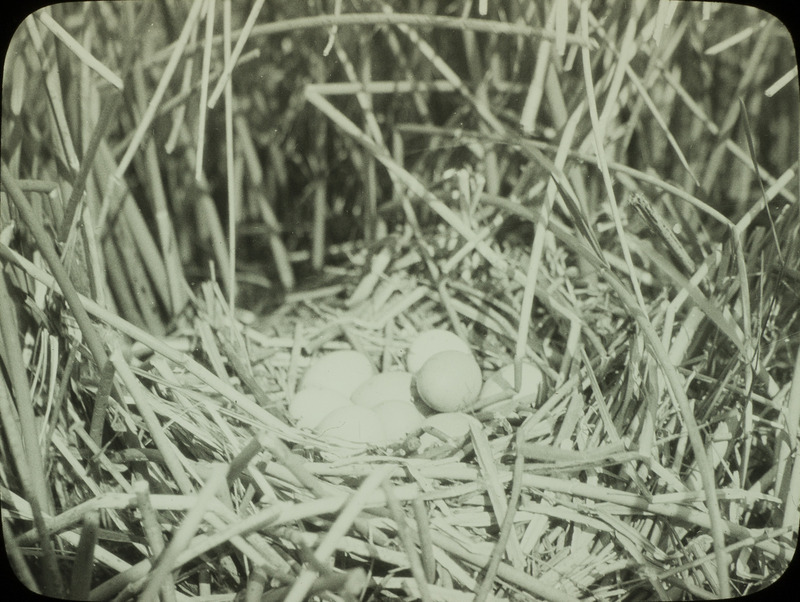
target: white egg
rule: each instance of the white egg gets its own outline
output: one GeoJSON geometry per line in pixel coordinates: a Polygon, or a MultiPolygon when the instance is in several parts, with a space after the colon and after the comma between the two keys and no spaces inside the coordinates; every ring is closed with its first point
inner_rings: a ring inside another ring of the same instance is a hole
{"type": "Polygon", "coordinates": [[[476,421],[476,419],[462,412],[447,412],[432,415],[427,417],[422,424],[423,433],[420,437],[420,445],[417,451],[423,451],[431,447],[444,444],[447,441],[442,439],[439,434],[443,435],[454,442],[459,443],[470,434],[470,421],[476,421]]]}
{"type": "Polygon", "coordinates": [[[431,329],[421,333],[414,339],[409,347],[406,358],[406,362],[407,370],[413,374],[420,370],[425,362],[431,357],[437,353],[448,350],[460,351],[467,354],[472,354],[471,350],[468,344],[462,339],[455,334],[449,331],[441,329],[431,329]]]}
{"type": "Polygon", "coordinates": [[[514,392],[515,374],[514,364],[507,365],[496,371],[489,376],[482,386],[479,399],[483,401],[499,398],[503,392],[509,398],[520,399],[524,397],[530,399],[530,404],[534,405],[541,389],[543,378],[542,371],[535,365],[531,363],[522,363],[521,368],[521,384],[519,392],[514,392]]]}
{"type": "Polygon", "coordinates": [[[353,404],[345,395],[338,391],[330,389],[322,389],[315,387],[299,390],[294,396],[288,406],[288,412],[291,418],[295,420],[298,427],[313,429],[328,414],[334,409],[353,404]]]}
{"type": "Polygon", "coordinates": [[[429,358],[415,376],[416,390],[423,401],[431,408],[440,412],[453,412],[467,409],[477,400],[482,384],[482,377],[480,368],[472,355],[457,351],[448,350],[440,352],[429,358]]]}
{"type": "Polygon", "coordinates": [[[406,438],[409,434],[420,428],[425,418],[425,417],[411,401],[386,401],[374,406],[374,411],[379,417],[383,425],[386,438],[388,443],[393,443],[401,441],[406,438]]]}
{"type": "Polygon", "coordinates": [[[312,363],[306,371],[301,381],[300,389],[312,388],[331,389],[338,391],[349,398],[356,389],[374,374],[374,368],[369,359],[363,354],[354,350],[342,350],[329,353],[321,357],[312,363]]]}
{"type": "Polygon", "coordinates": [[[412,375],[407,372],[394,371],[376,374],[360,385],[353,393],[351,397],[352,402],[358,405],[372,407],[387,401],[412,401],[412,375]]]}
{"type": "Polygon", "coordinates": [[[382,422],[376,412],[369,408],[350,404],[333,410],[321,420],[314,430],[319,435],[335,441],[358,444],[375,445],[384,445],[387,441],[382,422]]]}

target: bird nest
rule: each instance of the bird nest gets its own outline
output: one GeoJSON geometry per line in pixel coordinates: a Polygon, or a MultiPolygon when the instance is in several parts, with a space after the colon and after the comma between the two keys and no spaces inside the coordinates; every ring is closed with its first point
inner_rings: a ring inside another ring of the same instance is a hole
{"type": "MultiPolygon", "coordinates": [[[[450,230],[438,228],[424,241],[399,233],[377,247],[347,250],[348,268],[330,269],[329,278],[293,291],[268,315],[232,311],[216,284],[200,286],[170,338],[156,338],[87,301],[87,309],[104,325],[121,398],[108,404],[105,445],[97,448],[77,407],[50,432],[53,452],[48,459],[59,513],[46,521],[59,546],[79,549],[88,531],[96,534],[94,599],[166,587],[194,596],[261,588],[267,600],[300,599],[312,593],[345,598],[471,600],[478,591],[486,599],[618,599],[642,588],[670,597],[712,586],[716,578],[713,528],[696,456],[680,412],[665,393],[656,398],[658,378],[640,329],[612,305],[602,305],[603,285],[579,307],[565,304],[591,331],[598,348],[570,346],[550,308],[535,310],[525,354],[544,369],[545,383],[539,399],[474,409],[475,424],[467,436],[419,452],[417,432],[392,447],[343,446],[292,424],[285,411],[301,375],[314,358],[336,349],[357,349],[383,370],[402,369],[409,342],[421,331],[436,326],[460,332],[470,344],[485,373],[514,360],[513,308],[522,303],[524,258],[493,242],[491,248],[507,260],[507,274],[479,269],[481,253],[450,230]],[[453,268],[432,280],[426,256],[453,268]]],[[[785,564],[792,550],[779,536],[792,530],[767,528],[763,518],[780,506],[780,499],[763,492],[774,475],[767,471],[752,488],[736,487],[734,477],[748,454],[751,465],[763,465],[770,449],[757,414],[772,407],[768,399],[752,393],[750,404],[716,409],[696,406],[724,517],[720,524],[739,572],[785,564]],[[736,427],[749,419],[750,433],[736,427]]],[[[541,285],[552,307],[564,303],[561,255],[550,248],[541,285]]],[[[110,390],[109,375],[77,372],[73,382],[77,398],[95,398],[110,390]]],[[[19,520],[32,518],[26,501],[8,491],[4,501],[19,520]]],[[[19,547],[36,544],[34,528],[15,539],[19,547]]],[[[727,395],[744,396],[737,383],[727,383],[727,395]]],[[[29,274],[48,284],[47,276],[29,264],[29,274]]]]}

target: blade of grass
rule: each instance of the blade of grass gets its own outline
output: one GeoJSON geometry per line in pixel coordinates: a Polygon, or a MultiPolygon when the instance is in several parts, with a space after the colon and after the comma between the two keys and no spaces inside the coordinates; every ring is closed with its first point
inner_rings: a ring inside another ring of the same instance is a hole
{"type": "MultiPolygon", "coordinates": [[[[598,166],[602,174],[610,209],[614,222],[619,241],[628,270],[635,295],[641,309],[645,311],[645,304],[638,281],[636,277],[618,207],[611,177],[608,168],[604,143],[605,132],[599,120],[591,70],[591,59],[588,48],[581,49],[586,94],[594,139],[598,166]]],[[[588,4],[582,4],[580,13],[581,29],[588,36],[589,29],[588,22],[588,4]]]]}
{"type": "MultiPolygon", "coordinates": [[[[553,43],[548,39],[541,39],[537,48],[536,61],[533,73],[520,115],[519,124],[523,131],[528,134],[535,132],[537,119],[542,97],[544,92],[544,84],[547,73],[551,68],[550,61],[550,54],[553,43]]],[[[545,27],[550,30],[554,21],[556,9],[555,4],[549,14],[545,27]]]]}
{"type": "MultiPolygon", "coordinates": [[[[305,29],[328,28],[335,26],[373,25],[382,26],[396,24],[403,24],[423,28],[436,28],[472,31],[515,36],[526,36],[554,40],[557,34],[545,28],[529,26],[525,23],[473,18],[465,18],[419,13],[382,13],[323,14],[258,24],[253,27],[250,38],[300,31],[305,29]]],[[[174,49],[176,42],[153,54],[146,62],[147,67],[167,60],[174,49]]],[[[568,32],[565,38],[569,45],[586,45],[596,48],[596,42],[568,32]]],[[[216,35],[212,41],[215,45],[222,43],[222,35],[216,35]]],[[[190,47],[189,51],[196,50],[190,47]]]]}
{"type": "MultiPolygon", "coordinates": [[[[112,124],[112,119],[117,117],[124,95],[117,93],[105,102],[93,130],[83,154],[83,160],[76,176],[72,183],[72,189],[58,231],[58,240],[63,241],[67,240],[78,205],[85,191],[86,183],[100,145],[112,124]]],[[[133,37],[135,33],[128,32],[124,39],[124,45],[125,51],[120,62],[123,81],[127,79],[132,68],[138,47],[134,42],[133,37]]],[[[134,24],[133,31],[138,32],[149,17],[152,4],[145,4],[140,11],[134,24]]]]}
{"type": "MultiPolygon", "coordinates": [[[[775,227],[775,223],[771,211],[760,173],[756,152],[746,107],[743,100],[740,96],[739,100],[746,138],[754,172],[762,194],[762,198],[764,202],[764,209],[767,215],[769,221],[770,229],[780,263],[784,264],[783,255],[775,227]]],[[[743,314],[749,315],[749,301],[743,309],[743,314]]],[[[743,294],[743,304],[746,301],[743,294]]]]}

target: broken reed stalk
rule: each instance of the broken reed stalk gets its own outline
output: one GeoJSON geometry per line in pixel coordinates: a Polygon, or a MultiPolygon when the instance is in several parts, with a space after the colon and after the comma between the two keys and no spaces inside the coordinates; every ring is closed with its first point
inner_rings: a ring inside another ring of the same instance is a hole
{"type": "MultiPolygon", "coordinates": [[[[165,541],[161,528],[158,513],[153,506],[147,481],[142,480],[134,483],[133,490],[136,497],[137,507],[141,515],[141,522],[145,537],[150,548],[150,552],[153,562],[159,557],[165,547],[165,541]]],[[[174,580],[169,572],[164,578],[164,583],[160,591],[161,601],[166,602],[175,602],[176,598],[174,580]]]]}
{"type": "Polygon", "coordinates": [[[69,593],[72,600],[86,600],[90,591],[94,565],[94,554],[98,539],[100,516],[98,511],[94,510],[88,512],[84,515],[79,542],[75,554],[72,570],[69,593]]]}

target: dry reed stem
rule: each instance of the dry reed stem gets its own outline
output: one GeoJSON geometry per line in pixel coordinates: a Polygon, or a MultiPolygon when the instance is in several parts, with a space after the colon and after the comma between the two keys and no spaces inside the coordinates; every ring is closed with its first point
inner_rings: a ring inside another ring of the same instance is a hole
{"type": "Polygon", "coordinates": [[[432,598],[429,585],[432,580],[428,577],[420,555],[417,551],[411,530],[408,525],[406,515],[397,499],[394,495],[391,483],[384,479],[382,488],[386,496],[387,505],[406,554],[413,578],[416,582],[420,597],[425,602],[431,602],[432,598]]]}
{"type": "Polygon", "coordinates": [[[774,96],[794,79],[798,77],[798,67],[788,70],[783,76],[780,77],[763,92],[766,97],[772,97],[774,96]]]}
{"type": "Polygon", "coordinates": [[[45,87],[54,121],[55,134],[52,147],[54,151],[73,171],[77,172],[80,164],[75,148],[71,130],[68,126],[64,103],[65,97],[62,90],[60,77],[58,73],[59,67],[52,69],[52,61],[57,61],[59,57],[52,57],[45,50],[39,31],[33,18],[29,17],[24,21],[27,31],[43,69],[47,66],[45,78],[45,87]]]}
{"type": "MultiPolygon", "coordinates": [[[[21,416],[18,420],[14,410],[11,394],[4,379],[0,385],[0,415],[5,425],[14,425],[19,421],[21,425],[22,435],[18,434],[15,429],[4,429],[12,457],[19,475],[23,489],[28,500],[30,511],[34,522],[33,537],[38,543],[42,553],[44,574],[47,579],[43,585],[43,593],[48,594],[62,592],[63,585],[56,561],[55,552],[46,523],[44,515],[52,504],[43,480],[44,473],[40,463],[38,473],[33,470],[36,466],[34,457],[39,456],[38,447],[26,445],[23,438],[26,431],[30,431],[33,425],[28,426],[21,416]]],[[[11,307],[10,303],[2,302],[0,307],[11,307]]],[[[3,281],[0,285],[5,290],[4,276],[0,276],[3,281]]],[[[3,522],[4,534],[7,528],[5,517],[3,522]]],[[[24,398],[17,401],[20,406],[25,403],[24,398]]],[[[3,335],[7,346],[10,337],[3,335]]],[[[8,358],[10,354],[7,350],[3,357],[8,358]]],[[[21,407],[22,415],[27,413],[21,407]]],[[[33,441],[37,441],[33,432],[33,441]]],[[[12,365],[10,372],[14,370],[12,365]]],[[[22,575],[27,574],[23,570],[22,575]]]]}
{"type": "Polygon", "coordinates": [[[36,12],[36,16],[43,25],[55,36],[60,40],[76,55],[79,60],[103,78],[110,84],[119,90],[123,90],[123,82],[121,78],[95,57],[60,25],[53,19],[49,12],[45,11],[36,12]]]}
{"type": "MultiPolygon", "coordinates": [[[[470,421],[469,425],[471,438],[482,477],[485,483],[497,525],[502,526],[509,512],[508,501],[505,497],[504,490],[499,478],[499,473],[489,441],[483,430],[483,426],[478,424],[474,421],[470,421]]],[[[525,566],[525,558],[515,533],[508,533],[505,549],[512,564],[515,568],[522,570],[525,566]]]]}
{"type": "Polygon", "coordinates": [[[194,178],[198,183],[203,181],[203,162],[205,147],[206,119],[208,92],[210,73],[210,68],[215,11],[215,0],[206,0],[206,24],[203,51],[201,78],[196,153],[194,178]]]}
{"type": "MultiPolygon", "coordinates": [[[[133,489],[137,502],[137,507],[140,513],[143,530],[150,549],[151,557],[154,561],[161,554],[165,546],[165,542],[161,529],[158,514],[151,501],[148,483],[144,480],[134,483],[133,489]]],[[[171,574],[166,574],[160,594],[163,602],[176,602],[174,581],[171,574]]]]}
{"type": "MultiPolygon", "coordinates": [[[[335,552],[340,540],[347,532],[353,524],[359,514],[368,502],[369,497],[381,484],[388,477],[391,467],[381,467],[369,474],[361,485],[344,506],[335,520],[319,543],[313,555],[314,562],[321,566],[326,565],[330,556],[335,552]]],[[[284,599],[287,602],[300,602],[305,596],[318,573],[305,565],[301,570],[295,582],[284,599]]]]}
{"type": "Polygon", "coordinates": [[[262,598],[268,577],[267,573],[259,566],[255,566],[249,574],[244,597],[245,602],[259,602],[262,598]]]}
{"type": "Polygon", "coordinates": [[[135,403],[138,410],[156,447],[160,451],[167,466],[179,489],[186,494],[193,492],[194,488],[183,467],[184,461],[174,444],[164,431],[153,409],[155,398],[134,376],[124,359],[121,350],[117,349],[112,351],[110,359],[116,369],[117,374],[135,403]]]}
{"type": "Polygon", "coordinates": [[[15,539],[13,531],[10,526],[7,518],[3,515],[2,520],[2,533],[4,545],[8,559],[15,576],[21,583],[25,587],[31,592],[35,594],[40,594],[42,593],[32,572],[26,561],[23,553],[15,539]]]}
{"type": "Polygon", "coordinates": [[[197,531],[210,502],[215,499],[216,492],[225,484],[227,472],[227,465],[218,465],[214,470],[197,495],[191,508],[181,522],[167,546],[156,560],[147,578],[146,584],[139,598],[143,601],[154,601],[158,599],[158,592],[162,587],[162,583],[173,569],[173,564],[183,550],[190,547],[190,542],[197,531]]]}
{"type": "MultiPolygon", "coordinates": [[[[226,399],[235,403],[258,421],[262,425],[276,430],[277,432],[291,434],[289,427],[259,406],[228,383],[219,378],[182,352],[174,349],[160,339],[129,323],[89,299],[79,295],[78,300],[97,318],[135,340],[145,344],[149,348],[182,367],[215,390],[226,399]]],[[[26,272],[49,288],[55,290],[57,285],[53,278],[4,245],[0,244],[0,255],[24,268],[26,272]]]]}
{"type": "MultiPolygon", "coordinates": [[[[516,452],[512,477],[512,488],[497,540],[479,588],[476,592],[474,602],[484,602],[488,597],[491,591],[503,553],[514,529],[514,518],[520,499],[522,488],[522,475],[524,468],[524,456],[519,449],[522,442],[521,431],[517,432],[515,448],[516,452]]],[[[524,562],[521,566],[516,568],[525,568],[524,562]]],[[[512,536],[516,538],[516,533],[512,536]]]]}
{"type": "MultiPolygon", "coordinates": [[[[235,331],[235,313],[237,294],[236,271],[237,225],[240,212],[240,201],[236,185],[236,168],[234,148],[233,111],[233,96],[232,81],[227,77],[224,81],[224,118],[226,173],[228,221],[228,284],[227,288],[228,298],[228,308],[231,332],[235,331]]],[[[232,57],[231,50],[231,19],[232,5],[231,0],[223,0],[223,52],[225,68],[231,70],[235,61],[232,57]]],[[[256,4],[260,8],[258,0],[256,4]]]]}
{"type": "MultiPolygon", "coordinates": [[[[221,75],[208,99],[207,103],[208,109],[213,109],[220,96],[230,81],[233,70],[236,66],[245,44],[247,42],[256,20],[264,4],[264,0],[255,0],[245,22],[241,30],[236,32],[238,36],[234,50],[227,49],[229,53],[226,57],[224,70],[221,75]]],[[[230,39],[230,30],[222,35],[227,35],[230,39]]],[[[224,42],[224,44],[229,47],[230,40],[224,42]]],[[[212,5],[209,10],[213,9],[212,5]]]]}
{"type": "MultiPolygon", "coordinates": [[[[361,25],[406,25],[442,29],[454,29],[514,36],[528,36],[554,40],[555,34],[543,28],[533,27],[523,23],[511,23],[484,19],[466,18],[456,18],[448,16],[390,12],[381,13],[359,13],[335,15],[320,15],[283,20],[271,23],[262,23],[254,26],[250,35],[251,39],[261,36],[269,36],[287,32],[296,32],[308,29],[361,25]]],[[[176,42],[155,53],[145,62],[149,66],[168,60],[174,50],[176,42]]],[[[576,34],[566,34],[566,40],[569,44],[581,46],[585,45],[594,47],[596,42],[576,34]]],[[[217,35],[212,38],[212,44],[220,44],[223,36],[217,35]]],[[[192,52],[194,48],[188,46],[187,51],[192,52]]],[[[236,31],[237,36],[242,31],[236,31]]]]}
{"type": "Polygon", "coordinates": [[[83,523],[80,538],[73,563],[69,592],[70,597],[75,600],[86,599],[89,593],[93,574],[95,547],[97,543],[100,517],[98,511],[90,511],[83,518],[83,523]]]}
{"type": "Polygon", "coordinates": [[[190,35],[194,28],[199,17],[200,11],[203,5],[203,0],[194,0],[178,39],[164,69],[163,73],[146,109],[140,119],[133,135],[114,173],[115,179],[123,181],[125,173],[131,162],[150,126],[177,66],[178,62],[185,52],[190,35]]]}

